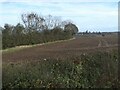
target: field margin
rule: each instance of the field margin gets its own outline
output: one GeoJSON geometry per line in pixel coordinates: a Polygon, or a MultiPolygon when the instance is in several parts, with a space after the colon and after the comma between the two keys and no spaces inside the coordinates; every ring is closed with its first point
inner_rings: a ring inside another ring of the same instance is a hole
{"type": "Polygon", "coordinates": [[[51,42],[44,43],[31,45],[25,45],[17,46],[12,48],[4,49],[6,50],[0,50],[1,51],[2,51],[2,53],[12,52],[22,50],[22,49],[34,47],[39,46],[50,44],[62,42],[71,41],[69,40],[74,40],[76,38],[75,37],[65,40],[59,40],[51,42]]]}

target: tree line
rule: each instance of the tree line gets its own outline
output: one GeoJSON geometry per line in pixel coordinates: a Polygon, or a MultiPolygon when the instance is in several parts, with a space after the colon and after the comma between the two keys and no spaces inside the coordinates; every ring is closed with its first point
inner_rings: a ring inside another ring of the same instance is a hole
{"type": "Polygon", "coordinates": [[[2,48],[4,49],[13,47],[23,45],[29,45],[43,43],[50,42],[58,40],[63,40],[71,38],[76,34],[78,33],[78,29],[76,25],[71,21],[70,20],[62,21],[60,17],[55,17],[50,15],[46,16],[41,16],[35,13],[30,13],[28,14],[23,14],[22,13],[21,18],[23,22],[23,24],[19,23],[15,26],[9,24],[5,24],[3,29],[2,30],[2,48]]]}

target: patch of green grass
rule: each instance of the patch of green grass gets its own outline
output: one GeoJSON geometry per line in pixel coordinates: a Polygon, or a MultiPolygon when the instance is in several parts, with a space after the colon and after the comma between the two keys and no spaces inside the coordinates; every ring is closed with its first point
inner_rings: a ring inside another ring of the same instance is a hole
{"type": "Polygon", "coordinates": [[[15,48],[11,48],[3,50],[2,51],[3,55],[5,53],[9,53],[17,51],[24,49],[22,46],[22,48],[18,47],[13,47],[15,48]]]}

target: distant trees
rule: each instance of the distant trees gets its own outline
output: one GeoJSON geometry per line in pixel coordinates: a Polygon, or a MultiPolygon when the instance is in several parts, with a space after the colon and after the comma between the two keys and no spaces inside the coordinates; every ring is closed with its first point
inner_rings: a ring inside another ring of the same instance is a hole
{"type": "Polygon", "coordinates": [[[77,33],[78,33],[78,29],[76,25],[69,21],[70,22],[66,21],[62,21],[60,17],[54,17],[50,15],[46,16],[42,17],[44,16],[39,16],[39,15],[35,13],[32,13],[28,14],[22,14],[21,17],[24,25],[23,25],[19,23],[15,26],[14,26],[7,24],[4,25],[4,29],[2,31],[3,39],[2,37],[3,45],[3,49],[12,47],[22,45],[27,45],[34,44],[43,43],[51,41],[62,40],[66,39],[71,38],[77,33]]]}
{"type": "Polygon", "coordinates": [[[100,32],[93,32],[95,31],[91,32],[87,30],[85,32],[81,32],[78,34],[87,35],[91,35],[89,34],[94,35],[102,35],[103,33],[99,31],[100,32]]]}

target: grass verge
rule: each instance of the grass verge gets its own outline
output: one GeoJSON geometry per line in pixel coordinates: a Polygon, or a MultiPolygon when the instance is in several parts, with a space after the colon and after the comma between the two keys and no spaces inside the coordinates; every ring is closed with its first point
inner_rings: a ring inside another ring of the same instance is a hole
{"type": "Polygon", "coordinates": [[[72,39],[64,40],[59,40],[57,41],[44,43],[32,45],[26,45],[18,46],[11,48],[7,48],[9,49],[2,50],[2,53],[9,53],[21,50],[27,48],[38,46],[50,44],[54,43],[63,42],[71,40],[74,40],[76,38],[70,38],[72,39]]]}

